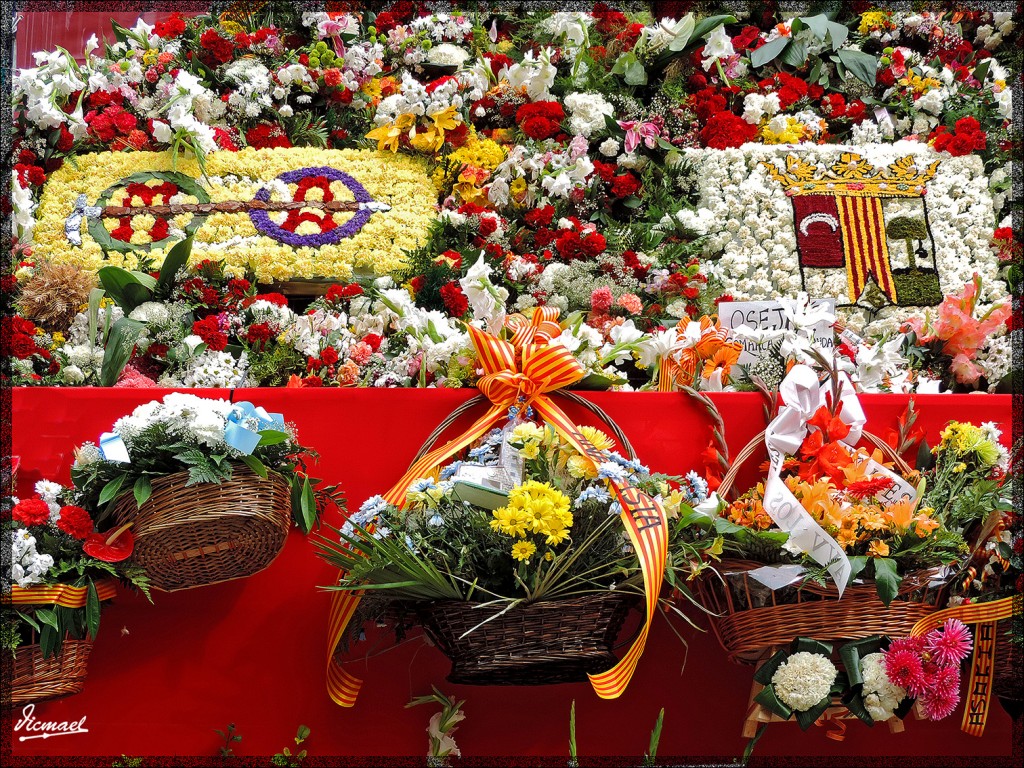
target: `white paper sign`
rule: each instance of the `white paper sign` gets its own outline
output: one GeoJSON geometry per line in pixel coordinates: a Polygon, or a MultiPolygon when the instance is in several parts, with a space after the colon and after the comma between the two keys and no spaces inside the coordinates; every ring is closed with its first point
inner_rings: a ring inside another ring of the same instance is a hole
{"type": "MultiPolygon", "coordinates": [[[[775,332],[781,335],[792,327],[779,301],[736,301],[734,302],[721,302],[718,307],[718,314],[721,328],[734,329],[744,325],[756,331],[767,333],[775,332]]],[[[771,342],[767,341],[759,343],[755,340],[743,339],[744,348],[739,357],[738,365],[751,365],[770,353],[771,342]]],[[[813,327],[814,339],[822,348],[829,350],[834,347],[834,330],[829,323],[822,321],[813,327]]],[[[825,309],[834,314],[835,308],[835,300],[831,298],[810,300],[810,309],[825,309]]]]}

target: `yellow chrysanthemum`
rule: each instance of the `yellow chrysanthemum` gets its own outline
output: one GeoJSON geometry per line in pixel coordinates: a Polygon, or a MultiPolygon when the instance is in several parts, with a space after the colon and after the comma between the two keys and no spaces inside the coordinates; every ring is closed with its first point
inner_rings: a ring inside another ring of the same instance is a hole
{"type": "Polygon", "coordinates": [[[766,124],[761,130],[761,135],[762,139],[765,144],[783,144],[798,143],[806,135],[807,131],[806,127],[798,120],[787,116],[785,128],[779,132],[775,132],[769,128],[770,124],[766,124]]]}
{"type": "Polygon", "coordinates": [[[606,434],[602,431],[592,426],[581,426],[579,430],[590,443],[600,450],[610,450],[614,448],[615,444],[613,440],[606,434]]]}
{"type": "Polygon", "coordinates": [[[535,442],[540,442],[543,438],[544,434],[544,430],[534,422],[524,422],[514,427],[510,435],[510,439],[514,442],[520,443],[535,442]]]}
{"type": "Polygon", "coordinates": [[[539,444],[535,442],[526,443],[522,448],[519,449],[519,453],[524,459],[531,460],[538,458],[540,451],[539,444]]]}
{"type": "Polygon", "coordinates": [[[529,560],[536,551],[536,545],[530,541],[523,541],[515,543],[512,547],[511,552],[513,558],[518,561],[525,562],[529,560]]]}
{"type": "Polygon", "coordinates": [[[566,469],[570,476],[579,479],[583,478],[592,479],[597,477],[597,468],[593,461],[585,456],[576,454],[569,457],[566,465],[566,469]]]}
{"type": "Polygon", "coordinates": [[[526,535],[527,527],[530,521],[521,507],[507,506],[492,511],[493,518],[490,522],[491,528],[499,533],[513,537],[522,537],[526,535]]]}
{"type": "Polygon", "coordinates": [[[866,11],[861,17],[858,32],[863,35],[867,34],[873,30],[885,28],[889,25],[889,14],[883,11],[866,11]]]}

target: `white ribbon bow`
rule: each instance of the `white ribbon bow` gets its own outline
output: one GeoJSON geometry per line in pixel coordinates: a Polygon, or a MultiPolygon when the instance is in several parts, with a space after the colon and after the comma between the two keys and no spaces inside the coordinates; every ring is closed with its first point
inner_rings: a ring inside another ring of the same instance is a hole
{"type": "MultiPolygon", "coordinates": [[[[770,468],[765,487],[763,506],[766,512],[780,528],[790,534],[789,541],[829,570],[841,596],[850,578],[851,566],[843,549],[806,511],[780,477],[786,455],[796,455],[808,432],[807,423],[821,406],[826,405],[826,396],[831,387],[820,385],[815,371],[805,365],[795,365],[779,387],[784,405],[766,430],[765,439],[770,461],[770,468]]],[[[851,383],[844,373],[840,375],[841,420],[850,427],[850,434],[841,441],[852,448],[859,440],[866,420],[851,383]]]]}

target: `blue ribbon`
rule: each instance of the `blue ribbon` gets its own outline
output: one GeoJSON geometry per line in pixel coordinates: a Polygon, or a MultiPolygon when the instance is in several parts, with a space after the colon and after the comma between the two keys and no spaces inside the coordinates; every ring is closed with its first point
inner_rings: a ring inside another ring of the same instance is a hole
{"type": "Polygon", "coordinates": [[[225,428],[224,437],[226,444],[246,455],[250,455],[260,442],[260,431],[270,429],[285,432],[283,414],[269,413],[261,407],[257,407],[249,402],[235,403],[233,410],[229,415],[225,428]],[[246,423],[251,421],[255,421],[255,430],[246,423]]]}
{"type": "Polygon", "coordinates": [[[126,445],[120,436],[113,432],[101,433],[98,443],[98,448],[103,459],[109,461],[123,463],[130,463],[131,461],[126,445]]]}

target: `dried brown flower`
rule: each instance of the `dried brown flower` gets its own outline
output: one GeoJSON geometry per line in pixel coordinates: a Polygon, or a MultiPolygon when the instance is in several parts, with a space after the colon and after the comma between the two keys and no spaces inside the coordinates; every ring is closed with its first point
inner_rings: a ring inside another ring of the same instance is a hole
{"type": "Polygon", "coordinates": [[[98,285],[95,275],[74,264],[64,264],[49,262],[41,262],[36,265],[34,275],[22,288],[18,302],[23,315],[51,332],[67,330],[82,305],[87,303],[90,291],[98,285]]]}

